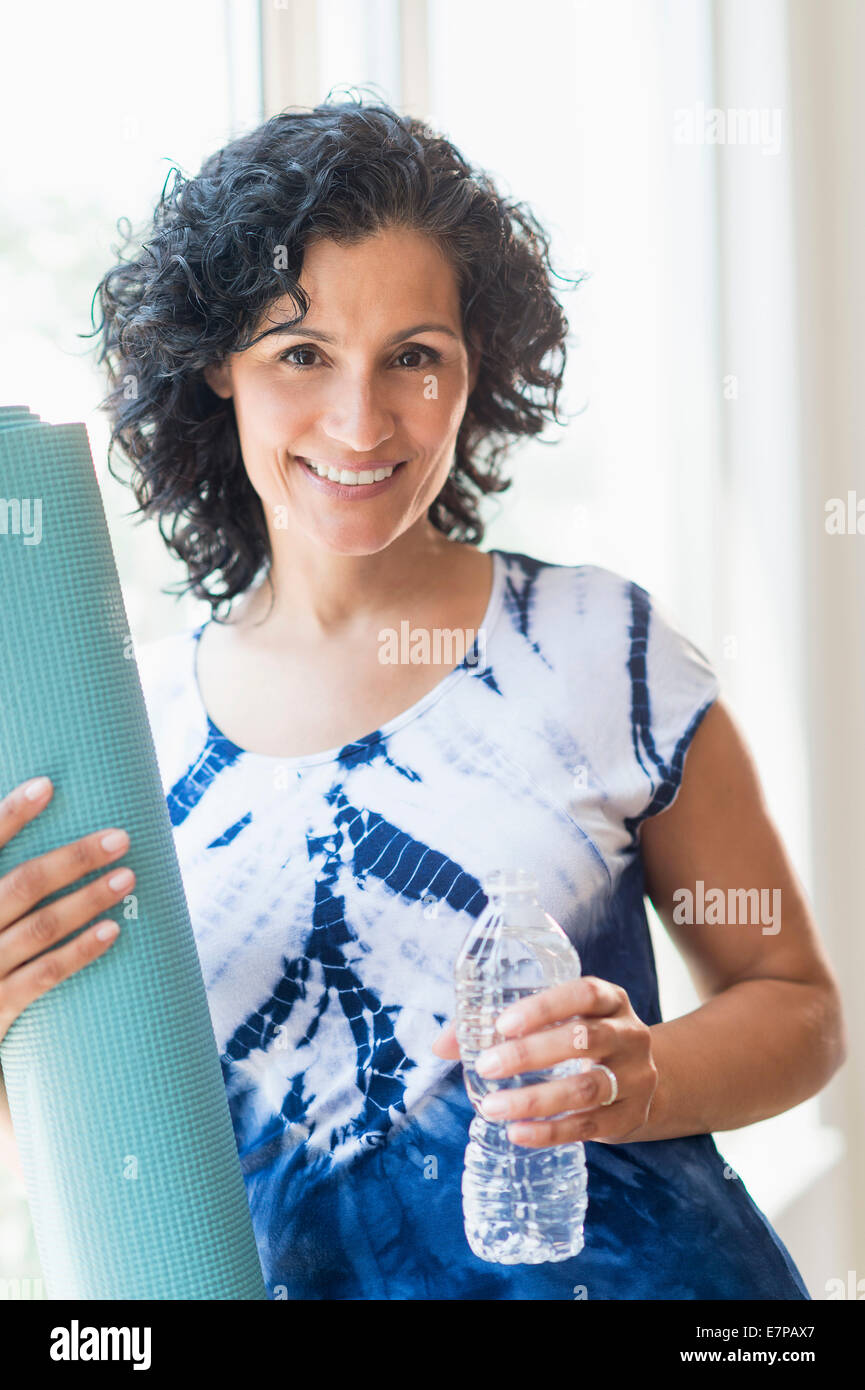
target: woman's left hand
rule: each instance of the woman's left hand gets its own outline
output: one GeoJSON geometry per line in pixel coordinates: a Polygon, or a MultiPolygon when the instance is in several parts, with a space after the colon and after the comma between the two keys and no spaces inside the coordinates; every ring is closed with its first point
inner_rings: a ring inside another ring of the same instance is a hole
{"type": "MultiPolygon", "coordinates": [[[[495,1028],[508,1039],[483,1051],[477,1071],[486,1078],[497,1080],[528,1071],[538,1071],[580,1057],[610,1068],[618,1082],[618,1099],[604,1106],[612,1093],[612,1082],[603,1070],[595,1069],[545,1082],[495,1091],[484,1097],[481,1110],[488,1120],[507,1124],[508,1139],[529,1147],[545,1147],[585,1140],[620,1143],[636,1137],[647,1121],[659,1079],[652,1055],[651,1029],[635,1015],[626,991],[607,980],[586,976],[546,989],[501,1011],[495,1028]]],[[[454,1023],[449,1023],[433,1045],[433,1051],[444,1059],[460,1058],[454,1023]]]]}

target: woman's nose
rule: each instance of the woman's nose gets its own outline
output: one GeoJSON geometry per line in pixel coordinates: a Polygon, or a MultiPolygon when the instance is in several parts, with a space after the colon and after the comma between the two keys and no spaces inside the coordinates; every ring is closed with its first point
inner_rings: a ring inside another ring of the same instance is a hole
{"type": "Polygon", "coordinates": [[[332,398],[322,413],[320,423],[324,433],[333,440],[358,453],[365,453],[374,449],[393,435],[395,424],[393,411],[389,409],[382,388],[378,388],[367,378],[335,384],[332,398]]]}

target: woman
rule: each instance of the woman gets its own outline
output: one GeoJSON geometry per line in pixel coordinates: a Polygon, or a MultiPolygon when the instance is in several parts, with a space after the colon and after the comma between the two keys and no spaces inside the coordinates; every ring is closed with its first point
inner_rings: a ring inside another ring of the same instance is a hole
{"type": "Polygon", "coordinates": [[[213,605],[211,622],[146,646],[139,659],[269,1296],[318,1299],[808,1299],[791,1258],[709,1136],[783,1111],[822,1089],[845,1056],[838,989],[800,886],[767,812],[753,764],[707,661],[635,583],[594,565],[558,566],[516,553],[479,550],[478,496],[507,486],[498,471],[505,448],[556,417],[567,323],[551,290],[547,239],[526,208],[510,203],[445,140],[385,107],[346,103],[275,117],[164,190],[146,239],[98,287],[113,434],[135,465],[135,497],[188,569],[190,588],[213,605]],[[459,1182],[471,1113],[454,1038],[452,964],[468,927],[485,903],[481,881],[495,867],[533,869],[545,904],[579,949],[585,978],[523,1002],[493,1074],[507,1076],[572,1058],[579,1023],[591,1072],[510,1092],[500,1117],[517,1143],[539,1147],[586,1140],[589,1200],[584,1251],[558,1264],[497,1266],[474,1257],[463,1232],[459,1182]],[[705,1003],[686,1017],[663,1023],[643,896],[647,892],[699,981],[705,1003]],[[681,893],[709,889],[781,889],[782,923],[679,924],[681,893]]]}

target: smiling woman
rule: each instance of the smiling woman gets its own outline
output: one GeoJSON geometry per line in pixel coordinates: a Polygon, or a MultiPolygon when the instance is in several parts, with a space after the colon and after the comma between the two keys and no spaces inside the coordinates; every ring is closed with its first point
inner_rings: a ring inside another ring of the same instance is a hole
{"type": "Polygon", "coordinates": [[[133,465],[135,497],[188,568],[189,588],[212,604],[210,622],[145,646],[139,661],[267,1286],[273,1298],[573,1298],[808,1298],[790,1255],[717,1151],[709,1132],[780,1112],[826,1084],[845,1048],[835,980],[710,664],[635,582],[594,565],[554,565],[525,554],[481,550],[480,499],[509,486],[498,470],[506,448],[556,419],[567,323],[552,291],[546,237],[526,208],[509,202],[442,137],[385,107],[346,103],[276,117],[165,190],[145,239],[99,285],[113,436],[133,465]],[[453,964],[469,925],[485,907],[485,876],[510,865],[538,876],[546,904],[578,949],[585,973],[576,988],[539,994],[497,1050],[498,1076],[550,1068],[582,1037],[596,1069],[571,1081],[508,1090],[504,1123],[515,1142],[542,1148],[585,1139],[590,1201],[582,1254],[554,1264],[496,1267],[473,1256],[463,1231],[459,1181],[471,1115],[453,1033],[453,964]],[[719,890],[743,883],[782,892],[782,929],[681,927],[670,915],[677,891],[698,881],[719,890]],[[704,988],[705,1004],[686,1018],[663,1022],[643,894],[648,891],[704,988]],[[380,637],[408,624],[438,659],[384,662],[380,637]],[[435,636],[456,630],[478,634],[461,662],[435,636]]]}
{"type": "MultiPolygon", "coordinates": [[[[526,206],[502,198],[486,174],[472,168],[451,143],[385,107],[348,102],[278,116],[212,155],[193,179],[171,171],[149,227],[137,237],[129,234],[119,260],[98,285],[100,353],[113,387],[105,402],[116,441],[135,466],[132,484],[143,512],[173,521],[169,545],[188,568],[191,591],[217,608],[245,591],[271,556],[263,505],[245,468],[237,401],[224,373],[240,370],[257,408],[286,391],[290,401],[330,399],[328,418],[311,444],[316,462],[361,465],[356,455],[391,457],[376,438],[388,405],[377,400],[378,385],[402,376],[400,402],[413,394],[415,426],[427,415],[440,424],[450,410],[449,465],[423,528],[462,542],[481,539],[477,497],[509,487],[498,475],[501,457],[518,437],[538,435],[555,414],[564,368],[567,321],[551,290],[547,235],[526,206]],[[375,360],[374,419],[351,420],[368,390],[375,360]],[[217,596],[206,585],[217,574],[224,585],[217,596]],[[419,343],[402,340],[430,322],[419,343]],[[339,276],[339,294],[324,289],[332,275],[339,276]],[[310,308],[312,291],[327,298],[310,308]],[[333,403],[350,385],[350,399],[333,403]],[[367,273],[357,281],[358,257],[367,273]]],[[[428,439],[415,442],[423,463],[431,465],[428,439]]],[[[442,468],[446,440],[437,440],[435,463],[442,468]]],[[[286,453],[289,440],[270,442],[286,453]]]]}
{"type": "Polygon", "coordinates": [[[452,266],[430,237],[409,228],[391,227],[346,246],[324,237],[307,244],[299,283],[310,303],[309,320],[291,331],[279,326],[288,307],[277,301],[256,327],[256,344],[205,370],[205,378],[219,396],[232,400],[242,454],[251,483],[268,510],[285,506],[284,527],[276,562],[307,568],[300,555],[301,537],[343,554],[365,555],[382,550],[418,523],[427,530],[426,515],[448,480],[468,399],[478,379],[478,350],[470,355],[463,338],[459,289],[452,266]],[[374,508],[321,505],[323,496],[356,503],[387,494],[388,501],[374,508]],[[286,336],[300,341],[285,349],[286,336]],[[375,293],[385,283],[388,294],[375,293]]]}

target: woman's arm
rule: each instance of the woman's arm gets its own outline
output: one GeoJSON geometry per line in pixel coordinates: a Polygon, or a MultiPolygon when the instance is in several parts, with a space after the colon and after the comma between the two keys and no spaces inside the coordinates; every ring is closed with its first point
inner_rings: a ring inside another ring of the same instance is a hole
{"type": "Polygon", "coordinates": [[[698,728],[686,757],[683,781],[673,805],[640,825],[647,894],[690,968],[703,1004],[689,1015],[650,1027],[658,1081],[647,1122],[629,1140],[659,1139],[740,1127],[782,1112],[820,1091],[846,1059],[846,1041],[838,983],[824,950],[802,888],[768,812],[753,759],[723,700],[717,700],[698,728]],[[697,881],[702,879],[704,899],[712,889],[722,889],[726,905],[731,903],[729,890],[765,889],[761,902],[767,909],[755,923],[742,895],[732,900],[738,922],[679,922],[686,900],[680,890],[690,890],[697,916],[697,881]],[[781,910],[771,921],[772,905],[781,910]]]}
{"type": "MultiPolygon", "coordinates": [[[[589,1139],[603,1144],[655,1140],[737,1128],[786,1110],[821,1090],[845,1059],[846,1043],[838,985],[819,938],[802,889],[767,810],[753,760],[725,705],[719,699],[706,714],[692,741],[678,794],[671,807],[640,824],[646,891],[690,968],[703,1002],[694,1012],[670,1022],[648,1026],[637,1016],[623,988],[591,975],[549,988],[509,1006],[497,1017],[497,1031],[507,1039],[486,1050],[476,1065],[480,1075],[499,1078],[548,1069],[575,1056],[609,1067],[618,1082],[618,1096],[611,1101],[611,1079],[597,1069],[511,1089],[497,1089],[483,1101],[483,1114],[508,1126],[508,1136],[519,1144],[540,1147],[589,1139]],[[725,906],[724,919],[714,921],[708,906],[718,890],[725,906]],[[677,920],[690,894],[693,908],[690,922],[677,920]]],[[[432,1046],[443,1059],[460,1056],[452,1022],[432,1046]]]]}

